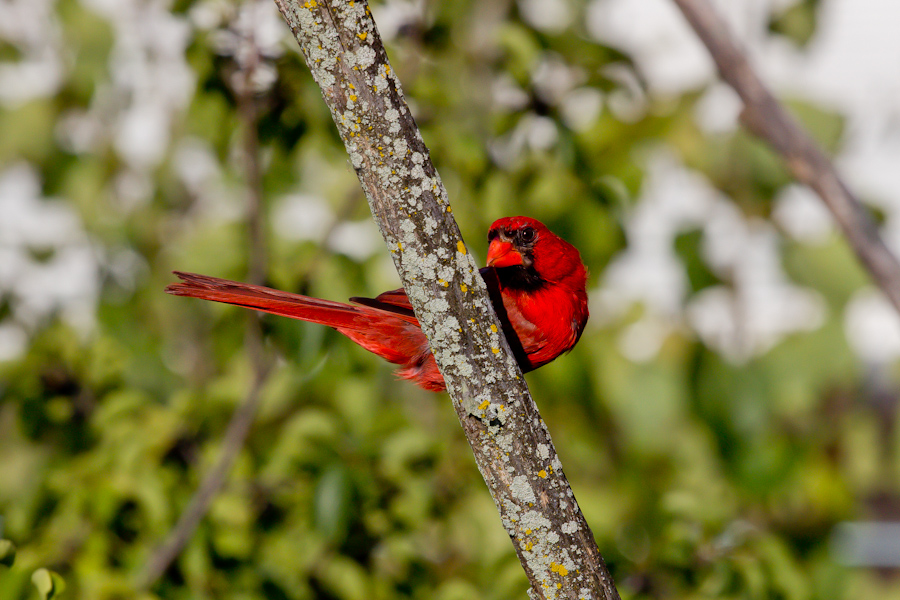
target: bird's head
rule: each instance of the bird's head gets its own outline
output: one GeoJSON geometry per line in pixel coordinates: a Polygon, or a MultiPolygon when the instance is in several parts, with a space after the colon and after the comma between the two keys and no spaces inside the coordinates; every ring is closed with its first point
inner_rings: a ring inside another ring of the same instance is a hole
{"type": "Polygon", "coordinates": [[[548,282],[561,282],[574,278],[583,288],[586,272],[577,249],[551,232],[543,223],[532,218],[521,216],[500,218],[492,224],[488,233],[489,247],[487,257],[487,265],[498,269],[512,269],[516,280],[525,285],[541,285],[548,282]]]}

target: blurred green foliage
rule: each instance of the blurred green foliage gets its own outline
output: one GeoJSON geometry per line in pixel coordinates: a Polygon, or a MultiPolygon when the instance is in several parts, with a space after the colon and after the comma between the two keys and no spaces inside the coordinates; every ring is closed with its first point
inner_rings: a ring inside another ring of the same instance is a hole
{"type": "Polygon", "coordinates": [[[49,600],[60,597],[65,590],[65,584],[63,579],[56,573],[48,570],[44,568],[40,568],[32,574],[32,581],[37,590],[41,600],[49,600]]]}
{"type": "Polygon", "coordinates": [[[817,20],[817,10],[820,0],[801,0],[786,7],[772,15],[769,24],[770,31],[784,36],[800,46],[806,45],[812,38],[815,32],[817,20]]]}
{"type": "MultiPolygon", "coordinates": [[[[263,316],[266,348],[277,358],[254,427],[225,486],[182,554],[148,593],[134,590],[135,577],[169,531],[217,457],[224,428],[252,385],[252,363],[243,350],[246,312],[163,295],[174,268],[245,279],[249,249],[245,220],[246,178],[234,77],[243,68],[232,43],[241,37],[239,4],[178,1],[168,15],[143,7],[135,22],[178,25],[186,40],[181,58],[194,78],[183,106],[171,99],[162,156],[141,163],[116,138],[126,129],[122,112],[155,90],[123,85],[130,76],[166,83],[135,67],[122,14],[97,2],[62,0],[52,5],[54,34],[65,49],[62,80],[55,93],[0,107],[0,170],[25,160],[38,172],[43,196],[75,210],[96,256],[99,294],[91,328],[74,326],[61,308],[30,324],[24,351],[0,363],[0,514],[18,553],[14,566],[0,568],[0,600],[33,598],[32,572],[43,597],[51,597],[64,576],[71,598],[388,599],[458,600],[523,598],[527,583],[446,397],[394,380],[389,367],[329,329],[263,316]],[[99,129],[71,133],[74,118],[86,116],[99,129]]],[[[826,304],[821,326],[780,339],[772,348],[738,364],[701,340],[681,322],[650,359],[638,361],[625,357],[619,341],[644,308],[609,317],[598,312],[575,351],[528,377],[580,503],[624,598],[818,599],[898,597],[897,572],[842,568],[828,548],[832,528],[845,519],[893,519],[900,511],[895,372],[866,370],[845,340],[843,308],[867,280],[840,238],[806,245],[780,236],[781,264],[791,281],[816,291],[826,304]]],[[[544,32],[526,23],[514,3],[428,2],[422,16],[403,23],[388,50],[473,251],[485,252],[481,237],[494,218],[515,213],[536,216],[579,247],[598,287],[606,267],[627,245],[624,224],[646,182],[644,156],[662,146],[732,200],[743,216],[769,221],[773,200],[790,181],[774,154],[744,133],[708,134],[694,122],[701,91],[665,101],[626,87],[615,71],[642,78],[628,55],[590,40],[579,20],[562,32],[544,32]],[[605,104],[582,123],[560,96],[571,87],[597,92],[605,104]],[[534,72],[549,59],[576,74],[576,85],[543,85],[534,72]],[[631,98],[637,112],[612,110],[615,95],[631,98]],[[497,101],[499,85],[514,88],[509,101],[497,101]],[[555,137],[541,140],[549,122],[555,137]]],[[[289,40],[261,60],[278,77],[259,87],[257,132],[264,166],[269,284],[331,299],[376,294],[397,284],[380,243],[360,258],[342,250],[332,227],[367,219],[366,205],[317,88],[289,40]],[[331,217],[318,231],[301,235],[280,227],[284,197],[315,197],[331,217]]],[[[700,230],[681,232],[671,248],[689,280],[687,299],[716,286],[736,285],[708,264],[700,230]]],[[[773,18],[773,30],[804,42],[813,31],[815,2],[804,2],[773,18]]],[[[832,151],[841,143],[841,119],[814,106],[793,104],[799,115],[832,151]]],[[[0,319],[21,319],[13,293],[0,291],[0,319]]],[[[24,48],[4,42],[0,61],[19,61],[24,48]]]]}

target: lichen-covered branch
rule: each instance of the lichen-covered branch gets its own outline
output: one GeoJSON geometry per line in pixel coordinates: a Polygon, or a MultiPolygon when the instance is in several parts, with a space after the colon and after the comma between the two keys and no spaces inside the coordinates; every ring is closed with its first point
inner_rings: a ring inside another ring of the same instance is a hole
{"type": "Polygon", "coordinates": [[[800,181],[816,191],[832,213],[861,262],[895,308],[900,312],[900,264],[881,239],[873,220],[838,175],[833,165],[817,145],[773,96],[753,69],[743,51],[738,47],[728,26],[719,16],[707,0],[674,0],[709,51],[723,79],[732,86],[744,102],[742,121],[747,128],[770,144],[783,156],[794,176],[800,181]]]}
{"type": "Polygon", "coordinates": [[[531,583],[533,598],[619,598],[597,546],[571,491],[547,431],[506,342],[484,284],[452,216],[447,196],[392,70],[366,2],[347,0],[275,0],[296,38],[329,107],[394,262],[443,375],[461,423],[508,532],[531,583]]]}

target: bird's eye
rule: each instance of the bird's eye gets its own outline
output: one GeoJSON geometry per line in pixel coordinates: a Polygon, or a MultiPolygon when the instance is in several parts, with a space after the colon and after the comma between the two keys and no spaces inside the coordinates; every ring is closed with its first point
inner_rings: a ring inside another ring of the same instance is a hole
{"type": "Polygon", "coordinates": [[[521,242],[528,243],[534,241],[536,232],[533,228],[529,227],[525,227],[518,231],[518,237],[521,242]]]}

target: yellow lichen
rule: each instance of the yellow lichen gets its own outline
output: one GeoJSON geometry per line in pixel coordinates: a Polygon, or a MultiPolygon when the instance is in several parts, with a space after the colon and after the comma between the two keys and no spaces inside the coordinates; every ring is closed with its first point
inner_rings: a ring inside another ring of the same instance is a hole
{"type": "Polygon", "coordinates": [[[457,244],[457,248],[459,253],[463,254],[467,254],[467,250],[463,242],[460,239],[457,244]]]}
{"type": "Polygon", "coordinates": [[[542,469],[538,473],[539,477],[544,478],[546,478],[548,475],[546,471],[542,469]]]}

